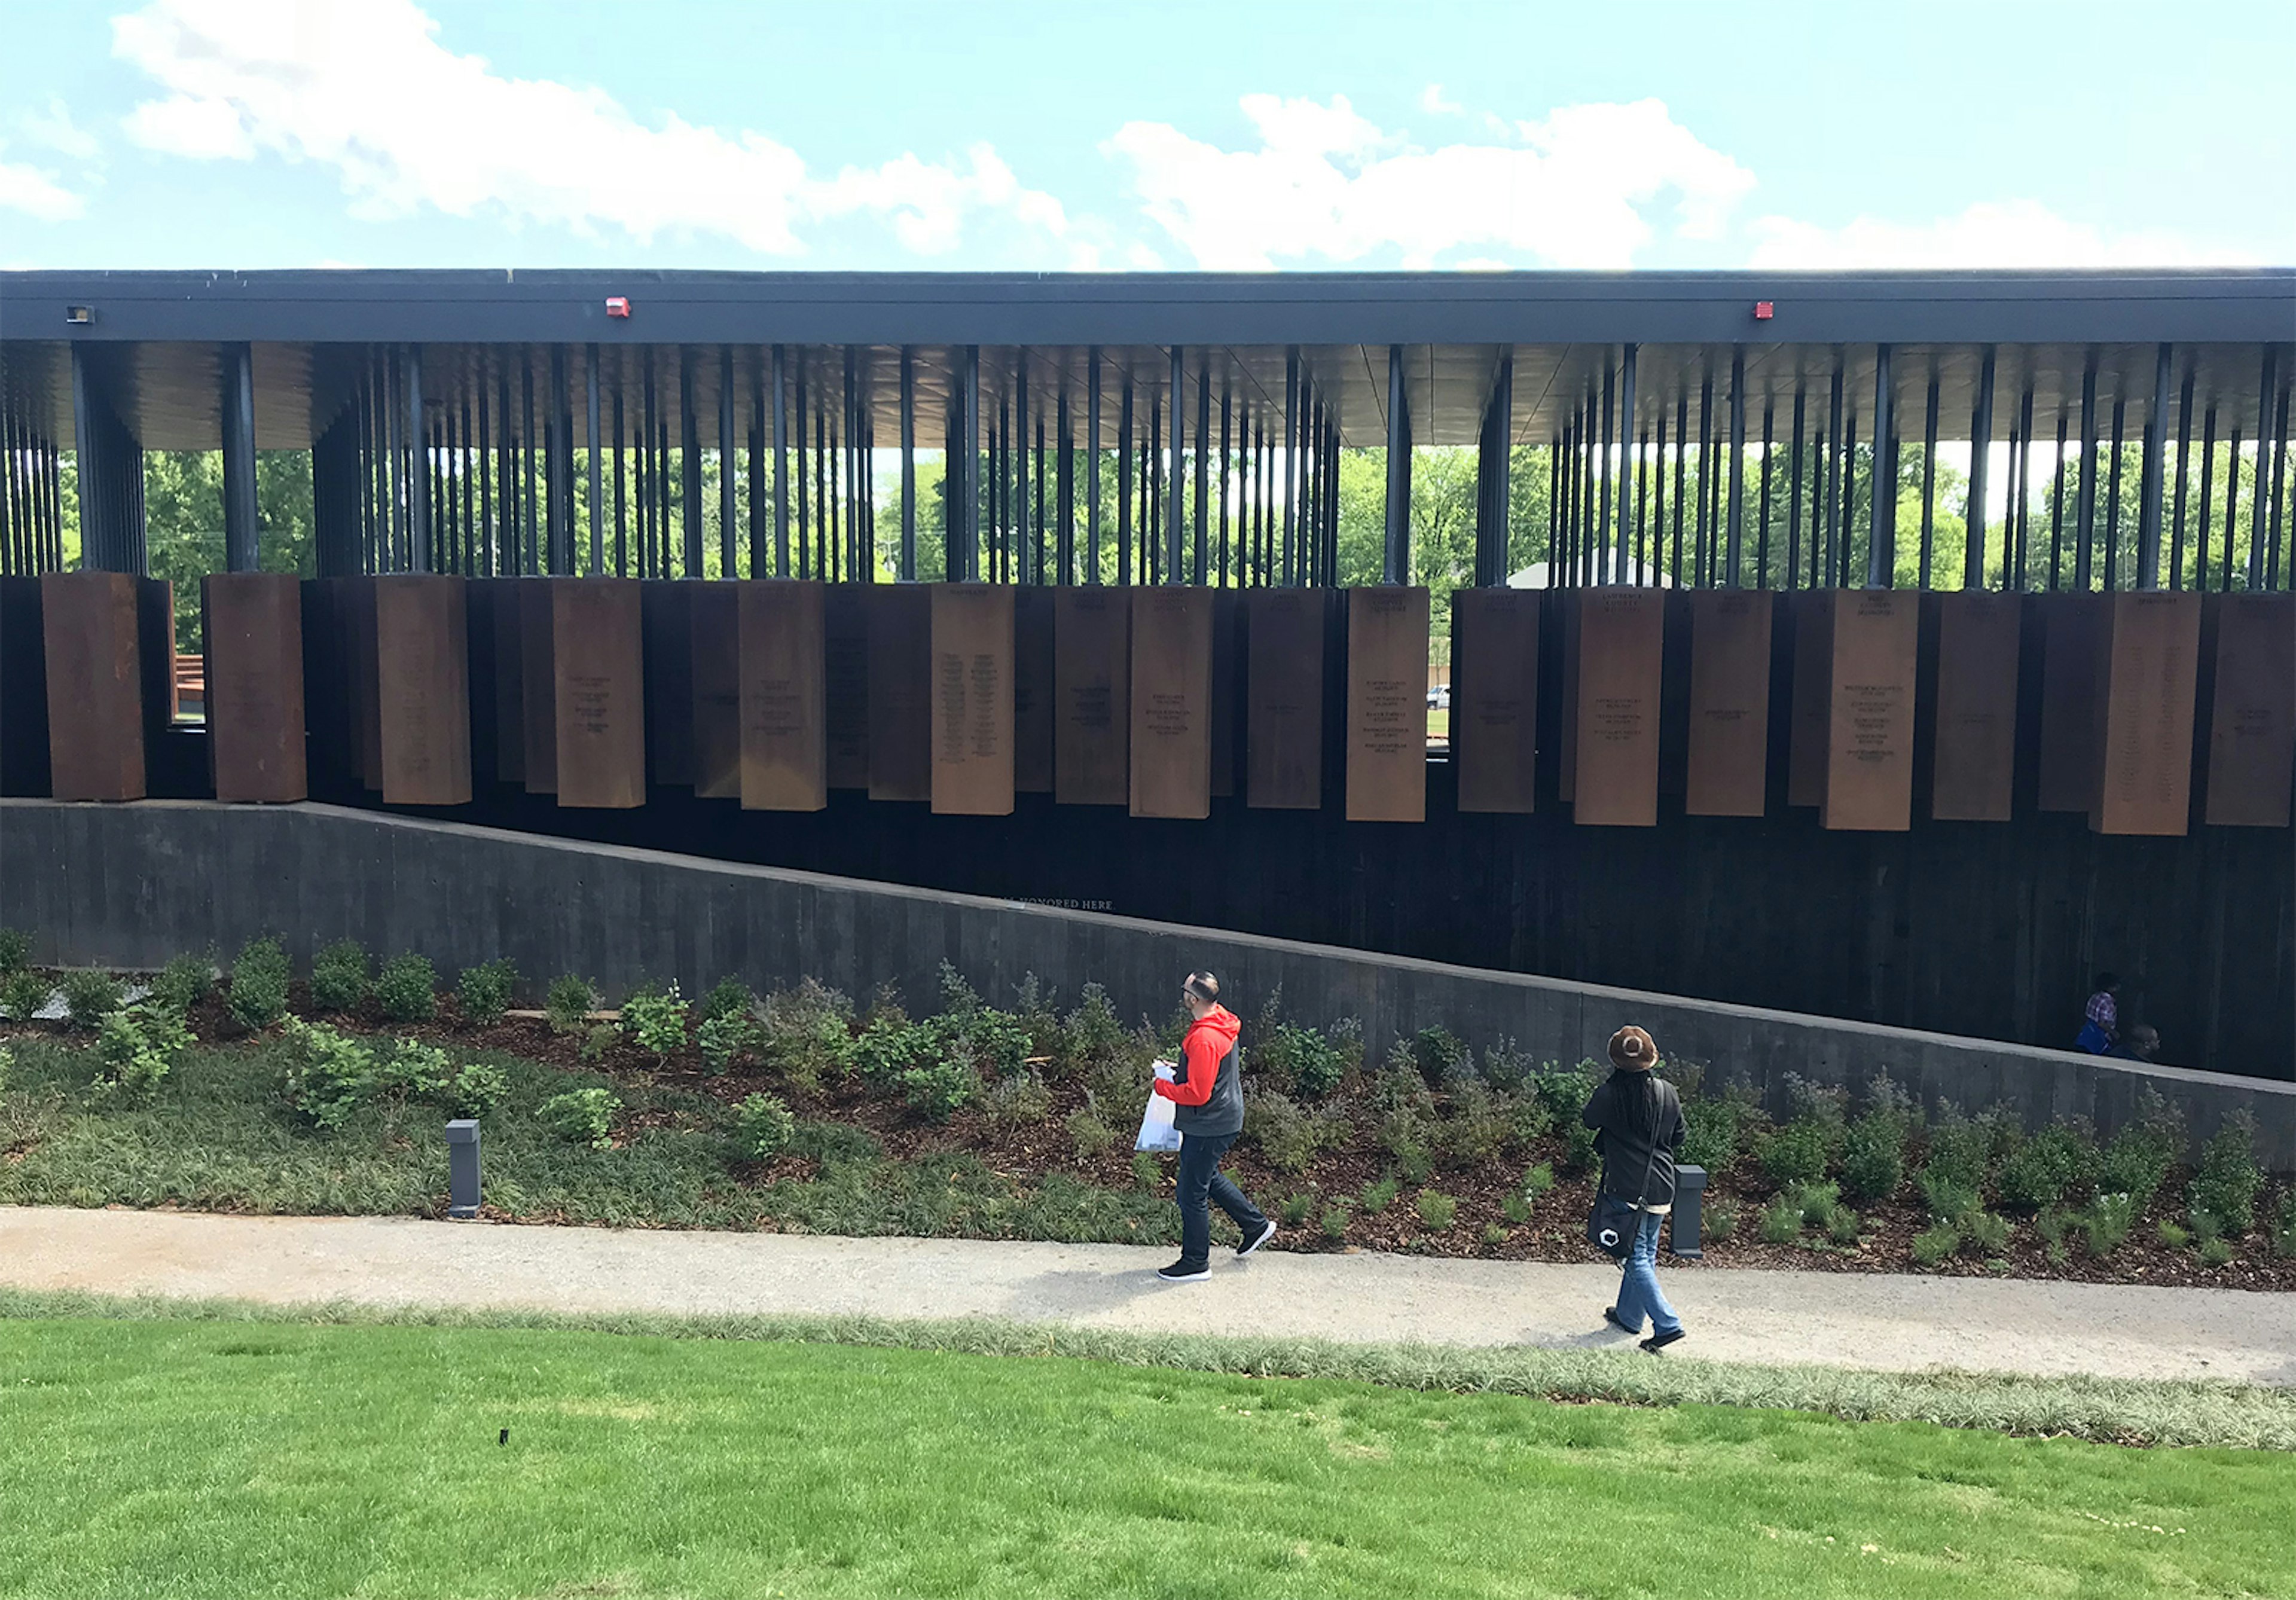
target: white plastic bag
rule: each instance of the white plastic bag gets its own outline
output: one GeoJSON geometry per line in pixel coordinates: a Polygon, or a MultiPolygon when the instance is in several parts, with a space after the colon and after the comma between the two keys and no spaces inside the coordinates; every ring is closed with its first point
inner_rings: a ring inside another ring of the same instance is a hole
{"type": "MultiPolygon", "coordinates": [[[[1177,1152],[1181,1148],[1182,1137],[1175,1124],[1176,1104],[1155,1092],[1151,1088],[1136,1144],[1136,1151],[1177,1152]]],[[[1160,1061],[1154,1064],[1156,1078],[1168,1082],[1174,1078],[1176,1070],[1171,1063],[1160,1061]]]]}

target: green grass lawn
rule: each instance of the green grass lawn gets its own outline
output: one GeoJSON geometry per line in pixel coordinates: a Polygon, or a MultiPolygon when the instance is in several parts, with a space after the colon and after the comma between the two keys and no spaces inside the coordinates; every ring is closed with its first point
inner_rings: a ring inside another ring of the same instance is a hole
{"type": "Polygon", "coordinates": [[[0,1596],[1780,1596],[2278,1595],[2296,1592],[2296,1553],[2285,1537],[2296,1457],[2265,1452],[2150,1450],[1717,1407],[1646,1408],[1412,1392],[1335,1381],[1263,1381],[1083,1361],[513,1329],[33,1317],[0,1323],[0,1596]]]}

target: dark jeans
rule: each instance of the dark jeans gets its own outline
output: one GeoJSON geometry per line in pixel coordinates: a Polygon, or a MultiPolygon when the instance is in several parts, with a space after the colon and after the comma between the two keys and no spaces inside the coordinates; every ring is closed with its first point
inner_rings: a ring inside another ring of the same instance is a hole
{"type": "Polygon", "coordinates": [[[1208,1265],[1210,1236],[1208,1201],[1216,1202],[1237,1224],[1247,1242],[1266,1227],[1267,1218],[1230,1179],[1217,1170],[1218,1163],[1238,1136],[1209,1136],[1184,1135],[1177,1175],[1177,1201],[1182,1219],[1182,1262],[1191,1267],[1208,1265]]]}

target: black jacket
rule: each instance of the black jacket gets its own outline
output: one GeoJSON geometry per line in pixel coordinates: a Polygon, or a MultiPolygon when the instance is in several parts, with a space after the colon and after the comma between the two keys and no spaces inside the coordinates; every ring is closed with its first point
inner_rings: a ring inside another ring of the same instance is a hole
{"type": "Polygon", "coordinates": [[[1634,1097],[1648,1092],[1640,1081],[1649,1074],[1616,1071],[1592,1093],[1581,1118],[1584,1125],[1597,1131],[1596,1148],[1603,1157],[1600,1192],[1640,1205],[1670,1204],[1676,1184],[1675,1153],[1687,1135],[1677,1092],[1662,1079],[1652,1079],[1651,1085],[1660,1097],[1656,1114],[1657,1148],[1635,1128],[1638,1109],[1634,1097]],[[1647,1165],[1648,1178],[1640,1194],[1635,1186],[1643,1177],[1647,1165]]]}

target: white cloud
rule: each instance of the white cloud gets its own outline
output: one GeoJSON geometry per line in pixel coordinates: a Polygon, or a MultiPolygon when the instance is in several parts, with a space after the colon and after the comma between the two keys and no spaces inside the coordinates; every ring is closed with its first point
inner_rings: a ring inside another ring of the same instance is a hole
{"type": "Polygon", "coordinates": [[[99,153],[99,144],[93,135],[76,126],[61,97],[51,94],[45,107],[20,111],[13,123],[29,141],[82,162],[94,160],[99,153]]]}
{"type": "Polygon", "coordinates": [[[27,164],[0,160],[0,210],[18,210],[43,221],[62,221],[78,217],[84,209],[81,198],[60,185],[51,173],[27,164]]]}
{"type": "Polygon", "coordinates": [[[923,160],[912,153],[816,181],[791,147],[755,131],[729,135],[666,114],[649,125],[599,89],[500,74],[481,56],[455,53],[438,42],[438,24],[408,0],[161,0],[114,21],[114,53],[147,73],[165,93],[135,107],[125,124],[131,137],[154,150],[205,160],[272,155],[334,168],[357,217],[383,221],[423,210],[564,227],[587,236],[615,229],[643,243],[667,231],[724,234],[762,254],[800,253],[804,224],[857,216],[878,217],[908,250],[936,254],[955,247],[971,220],[986,214],[1058,236],[1066,220],[1053,197],[1024,187],[989,146],[977,145],[960,162],[923,160]]]}
{"type": "Polygon", "coordinates": [[[1712,239],[1755,180],[1739,163],[1700,142],[1655,100],[1561,108],[1542,120],[1518,124],[1505,143],[1415,149],[1366,121],[1340,95],[1328,104],[1254,94],[1241,103],[1259,139],[1258,149],[1222,150],[1160,123],[1126,123],[1103,148],[1130,163],[1143,210],[1203,267],[1269,270],[1279,256],[1350,262],[1387,249],[1399,250],[1406,267],[1431,267],[1443,253],[1473,246],[1514,252],[1523,265],[1624,268],[1658,231],[1652,218],[1663,197],[1673,196],[1675,230],[1682,238],[1712,239]]]}
{"type": "Polygon", "coordinates": [[[2202,247],[2166,231],[2145,230],[2110,233],[2062,217],[2033,200],[1974,203],[1956,215],[1911,225],[1864,216],[1835,229],[1781,217],[1759,217],[1751,227],[1756,240],[1748,264],[1755,268],[1828,270],[1870,268],[1932,269],[2078,268],[2254,264],[2256,257],[2202,247]]]}
{"type": "Polygon", "coordinates": [[[1441,84],[1431,83],[1423,90],[1419,102],[1421,108],[1431,114],[1453,115],[1463,113],[1464,109],[1460,103],[1447,97],[1444,94],[1441,84]]]}

